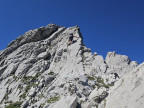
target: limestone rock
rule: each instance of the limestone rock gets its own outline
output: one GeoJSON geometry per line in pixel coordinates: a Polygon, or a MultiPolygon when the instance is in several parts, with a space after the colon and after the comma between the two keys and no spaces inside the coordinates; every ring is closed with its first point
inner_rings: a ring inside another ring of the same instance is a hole
{"type": "Polygon", "coordinates": [[[142,77],[143,65],[138,66],[137,62],[129,60],[128,56],[116,54],[116,52],[109,52],[105,60],[102,55],[98,55],[97,53],[92,54],[91,49],[86,47],[83,42],[83,38],[80,31],[80,28],[77,26],[67,28],[53,24],[50,24],[45,27],[43,27],[26,32],[24,35],[20,36],[15,40],[10,43],[6,49],[0,51],[0,108],[5,108],[5,106],[13,105],[18,104],[22,108],[96,108],[96,107],[100,108],[104,107],[109,108],[113,108],[111,104],[116,107],[119,104],[123,107],[122,105],[128,106],[128,108],[132,108],[131,104],[137,108],[143,107],[142,100],[143,102],[143,94],[142,89],[143,79],[142,77]],[[71,33],[78,37],[73,40],[72,44],[67,45],[69,37],[71,33]],[[116,102],[112,101],[110,97],[115,98],[116,102]],[[120,103],[119,99],[125,101],[121,101],[125,104],[120,103]],[[135,71],[131,70],[135,69],[135,71]]]}
{"type": "Polygon", "coordinates": [[[23,103],[21,108],[27,108],[29,104],[29,103],[30,102],[27,101],[23,102],[23,103]]]}
{"type": "Polygon", "coordinates": [[[116,83],[115,87],[111,90],[110,95],[106,100],[106,107],[102,107],[105,108],[126,108],[124,107],[131,108],[140,108],[144,107],[143,101],[144,101],[143,95],[144,93],[143,88],[144,90],[144,82],[143,78],[144,74],[144,63],[143,63],[136,68],[130,73],[125,76],[121,80],[116,83]]]}
{"type": "Polygon", "coordinates": [[[108,67],[109,67],[107,72],[111,73],[115,73],[119,74],[120,77],[123,76],[129,72],[133,69],[138,65],[138,63],[130,60],[128,57],[128,56],[116,54],[116,52],[108,52],[107,57],[106,55],[106,60],[105,60],[108,65],[108,67]]]}

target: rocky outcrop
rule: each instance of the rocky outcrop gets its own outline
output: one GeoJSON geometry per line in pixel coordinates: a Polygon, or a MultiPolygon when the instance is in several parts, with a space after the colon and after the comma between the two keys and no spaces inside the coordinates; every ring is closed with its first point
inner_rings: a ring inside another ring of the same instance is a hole
{"type": "Polygon", "coordinates": [[[116,83],[114,87],[110,90],[110,95],[105,101],[105,107],[100,107],[103,108],[143,108],[144,106],[143,101],[144,103],[144,91],[143,93],[144,86],[144,82],[143,78],[144,74],[144,63],[143,63],[140,65],[132,71],[117,82],[116,83]]]}
{"type": "Polygon", "coordinates": [[[105,60],[108,65],[109,69],[108,67],[108,72],[115,73],[117,73],[120,77],[123,76],[131,71],[131,69],[137,67],[138,63],[135,61],[131,61],[128,57],[128,56],[116,54],[116,52],[108,52],[107,57],[106,55],[106,60],[105,60]]]}
{"type": "Polygon", "coordinates": [[[131,71],[134,69],[139,68],[137,62],[131,61],[127,56],[123,55],[116,54],[115,52],[109,52],[107,55],[106,60],[100,55],[96,53],[92,54],[91,50],[84,45],[83,40],[79,27],[77,26],[67,28],[55,25],[56,24],[49,24],[48,26],[39,28],[40,29],[31,30],[10,43],[6,49],[0,52],[0,107],[3,108],[8,107],[15,106],[23,108],[78,108],[92,108],[105,106],[106,100],[110,100],[112,88],[117,86],[117,82],[121,81],[122,77],[132,73],[131,71]],[[68,40],[68,36],[72,33],[80,38],[75,38],[72,44],[68,46],[67,44],[68,40]]]}

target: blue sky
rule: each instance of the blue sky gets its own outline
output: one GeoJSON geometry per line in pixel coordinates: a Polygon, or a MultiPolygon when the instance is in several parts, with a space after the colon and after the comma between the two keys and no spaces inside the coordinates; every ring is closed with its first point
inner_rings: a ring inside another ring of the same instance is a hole
{"type": "Polygon", "coordinates": [[[9,43],[17,37],[24,34],[27,30],[38,28],[42,26],[45,26],[50,23],[54,23],[58,25],[62,25],[66,27],[77,25],[79,25],[84,38],[85,45],[93,50],[91,52],[96,52],[101,55],[106,56],[107,52],[111,51],[115,51],[119,54],[124,54],[129,56],[131,60],[134,60],[140,63],[144,61],[144,0],[1,0],[0,3],[0,50],[5,49],[8,43],[9,43]]]}

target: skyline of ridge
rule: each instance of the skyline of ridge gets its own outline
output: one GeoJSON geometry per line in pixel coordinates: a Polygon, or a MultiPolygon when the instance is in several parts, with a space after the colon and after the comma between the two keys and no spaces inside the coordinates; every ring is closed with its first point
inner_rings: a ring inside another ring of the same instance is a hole
{"type": "Polygon", "coordinates": [[[99,1],[97,0],[93,1],[93,0],[89,1],[87,0],[83,1],[81,0],[77,1],[75,0],[71,1],[63,0],[60,1],[56,0],[48,0],[50,1],[45,0],[41,1],[39,0],[35,0],[27,1],[29,0],[21,1],[16,0],[10,1],[4,0],[6,1],[1,1],[0,6],[0,32],[1,36],[0,43],[0,51],[6,47],[11,41],[16,39],[20,35],[22,35],[29,30],[38,28],[42,26],[46,26],[47,24],[52,23],[59,25],[66,26],[64,27],[69,27],[77,25],[80,27],[82,35],[83,36],[85,45],[89,48],[91,48],[92,52],[96,52],[100,55],[106,56],[107,52],[111,51],[115,51],[119,54],[126,55],[132,60],[138,61],[141,64],[144,60],[144,52],[143,48],[144,44],[143,39],[144,41],[144,13],[143,15],[144,9],[144,1],[140,0],[135,1],[133,0],[121,0],[117,1],[113,0],[108,1],[106,0],[99,1]]]}

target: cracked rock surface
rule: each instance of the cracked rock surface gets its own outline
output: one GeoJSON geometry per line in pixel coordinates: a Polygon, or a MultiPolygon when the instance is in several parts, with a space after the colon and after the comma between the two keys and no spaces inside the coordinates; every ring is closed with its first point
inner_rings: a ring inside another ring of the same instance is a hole
{"type": "Polygon", "coordinates": [[[106,59],[96,53],[93,54],[90,49],[85,46],[83,42],[83,38],[79,27],[77,26],[67,28],[53,24],[50,24],[45,27],[43,27],[29,31],[24,34],[11,42],[6,49],[0,51],[0,108],[8,108],[12,107],[21,108],[140,108],[144,107],[143,102],[143,84],[144,86],[143,77],[143,72],[144,68],[143,64],[139,65],[137,62],[129,60],[128,56],[116,54],[116,52],[108,52],[106,59]],[[71,45],[67,46],[68,37],[71,33],[80,38],[75,38],[71,45]]]}

